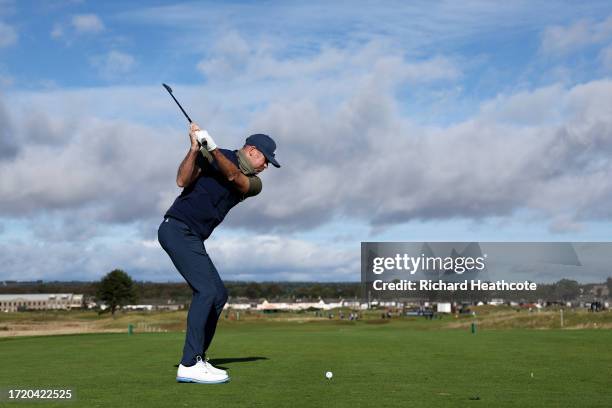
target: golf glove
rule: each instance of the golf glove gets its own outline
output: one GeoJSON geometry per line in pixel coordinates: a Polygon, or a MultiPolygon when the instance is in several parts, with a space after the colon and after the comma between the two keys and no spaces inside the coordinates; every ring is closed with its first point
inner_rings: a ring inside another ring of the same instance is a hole
{"type": "Polygon", "coordinates": [[[196,137],[200,144],[206,148],[209,152],[214,150],[218,147],[217,146],[214,140],[209,134],[206,130],[200,130],[196,131],[196,137]]]}

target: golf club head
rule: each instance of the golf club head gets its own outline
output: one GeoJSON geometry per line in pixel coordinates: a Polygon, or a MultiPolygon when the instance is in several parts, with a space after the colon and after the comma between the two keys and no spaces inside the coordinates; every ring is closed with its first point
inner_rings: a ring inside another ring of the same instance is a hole
{"type": "Polygon", "coordinates": [[[172,92],[173,92],[171,87],[166,84],[162,83],[163,87],[170,93],[172,94],[172,92]]]}

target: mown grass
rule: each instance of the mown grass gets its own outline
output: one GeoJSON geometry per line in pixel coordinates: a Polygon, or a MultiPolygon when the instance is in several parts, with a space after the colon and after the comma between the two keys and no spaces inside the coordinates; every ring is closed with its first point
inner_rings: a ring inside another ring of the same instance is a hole
{"type": "Polygon", "coordinates": [[[472,335],[469,330],[419,330],[408,322],[394,321],[382,324],[323,322],[308,323],[251,321],[241,322],[230,321],[220,326],[211,351],[213,362],[230,370],[232,381],[224,385],[176,384],[174,379],[184,334],[179,332],[136,334],[95,334],[60,336],[0,338],[0,388],[69,387],[76,390],[77,400],[69,403],[7,403],[15,406],[128,407],[198,407],[202,406],[251,407],[390,407],[403,406],[426,407],[612,407],[612,396],[609,385],[612,379],[612,330],[481,330],[472,335]],[[331,381],[325,380],[324,373],[332,370],[335,376],[331,381]]]}

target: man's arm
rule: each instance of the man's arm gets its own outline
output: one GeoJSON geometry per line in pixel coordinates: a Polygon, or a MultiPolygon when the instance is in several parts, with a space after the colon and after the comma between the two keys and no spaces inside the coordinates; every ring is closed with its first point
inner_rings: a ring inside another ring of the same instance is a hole
{"type": "Polygon", "coordinates": [[[190,149],[178,168],[176,182],[179,187],[183,188],[189,186],[192,182],[196,180],[199,175],[201,171],[200,167],[196,165],[196,161],[197,157],[200,153],[199,149],[195,150],[191,147],[190,149]]]}
{"type": "Polygon", "coordinates": [[[182,188],[189,186],[192,182],[196,180],[202,169],[195,163],[200,152],[200,146],[195,133],[199,128],[194,122],[190,126],[190,130],[189,134],[191,142],[190,149],[178,168],[176,181],[178,186],[182,188]]]}
{"type": "Polygon", "coordinates": [[[215,149],[210,152],[215,159],[218,165],[219,169],[222,173],[229,181],[233,182],[237,189],[243,194],[247,193],[249,190],[250,182],[248,177],[244,175],[236,165],[231,161],[218,149],[215,149]]]}

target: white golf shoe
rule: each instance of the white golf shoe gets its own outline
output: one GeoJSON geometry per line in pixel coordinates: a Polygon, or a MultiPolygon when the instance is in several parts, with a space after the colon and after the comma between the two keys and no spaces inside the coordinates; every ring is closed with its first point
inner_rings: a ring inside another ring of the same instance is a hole
{"type": "Polygon", "coordinates": [[[227,375],[228,375],[226,371],[215,367],[209,362],[209,358],[207,356],[204,361],[204,363],[208,369],[210,371],[216,374],[227,375]]]}
{"type": "Polygon", "coordinates": [[[214,368],[210,364],[203,361],[198,355],[196,364],[189,367],[179,364],[176,378],[177,382],[212,384],[223,383],[229,381],[229,377],[225,371],[214,368]],[[208,367],[212,367],[219,372],[214,372],[208,367]]]}

